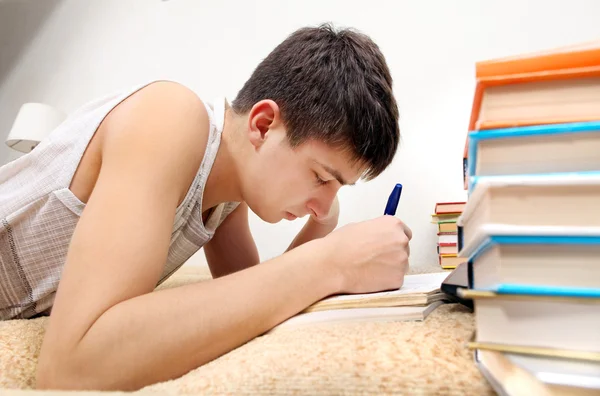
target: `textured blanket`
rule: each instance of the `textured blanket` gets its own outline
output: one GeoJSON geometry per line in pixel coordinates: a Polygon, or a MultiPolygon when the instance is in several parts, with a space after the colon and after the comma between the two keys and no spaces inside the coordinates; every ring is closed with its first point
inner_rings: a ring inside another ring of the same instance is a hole
{"type": "MultiPolygon", "coordinates": [[[[372,395],[376,394],[437,395],[493,395],[494,393],[476,368],[471,353],[465,346],[474,329],[473,314],[459,304],[447,304],[438,308],[423,322],[399,322],[336,324],[298,329],[283,329],[257,338],[221,357],[174,380],[149,386],[135,393],[142,394],[179,394],[286,395],[297,394],[320,395],[372,395]]],[[[0,322],[0,394],[31,394],[52,395],[60,393],[33,391],[36,363],[48,318],[0,322]]],[[[185,267],[159,288],[171,287],[210,279],[210,274],[205,267],[185,267]]],[[[101,394],[119,395],[120,391],[101,394]]]]}

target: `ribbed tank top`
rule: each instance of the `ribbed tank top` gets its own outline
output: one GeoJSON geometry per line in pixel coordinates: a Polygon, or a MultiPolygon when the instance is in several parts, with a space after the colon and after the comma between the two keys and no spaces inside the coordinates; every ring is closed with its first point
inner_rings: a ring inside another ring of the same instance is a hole
{"type": "MultiPolygon", "coordinates": [[[[151,83],[149,82],[130,89],[106,96],[85,105],[71,115],[45,138],[34,150],[5,165],[0,168],[0,320],[19,318],[30,318],[40,314],[48,314],[52,306],[73,232],[85,206],[68,188],[87,146],[102,121],[113,108],[134,93],[151,83]]],[[[207,242],[212,238],[217,227],[238,206],[237,202],[222,203],[214,209],[205,224],[202,218],[202,199],[205,186],[219,147],[224,122],[225,98],[214,101],[212,106],[204,101],[210,120],[209,136],[203,160],[183,201],[177,208],[173,226],[167,260],[158,284],[162,283],[207,242]]]]}

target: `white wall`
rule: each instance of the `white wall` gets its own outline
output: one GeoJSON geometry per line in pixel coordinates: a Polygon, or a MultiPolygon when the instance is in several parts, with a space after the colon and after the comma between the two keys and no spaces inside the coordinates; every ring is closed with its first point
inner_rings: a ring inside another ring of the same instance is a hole
{"type": "MultiPolygon", "coordinates": [[[[371,35],[383,50],[392,72],[401,114],[402,145],[392,166],[377,180],[340,191],[341,224],[381,215],[391,189],[397,181],[405,186],[397,215],[413,228],[412,266],[437,266],[435,227],[429,223],[435,201],[463,199],[461,158],[472,100],[474,64],[477,60],[514,54],[600,38],[600,2],[589,0],[550,1],[546,0],[462,1],[421,0],[407,1],[320,1],[275,2],[271,1],[117,0],[88,1],[62,0],[29,48],[0,88],[0,108],[14,108],[14,114],[2,113],[2,117],[13,117],[21,103],[35,100],[50,103],[68,112],[99,95],[155,77],[173,78],[187,84],[207,99],[225,93],[231,100],[258,62],[289,33],[301,26],[330,21],[340,25],[355,27],[371,35]]],[[[268,225],[252,217],[252,226],[263,260],[282,252],[302,225],[301,221],[268,225]]],[[[193,262],[203,262],[201,253],[193,262]]],[[[9,122],[2,118],[0,126],[9,122]]]]}

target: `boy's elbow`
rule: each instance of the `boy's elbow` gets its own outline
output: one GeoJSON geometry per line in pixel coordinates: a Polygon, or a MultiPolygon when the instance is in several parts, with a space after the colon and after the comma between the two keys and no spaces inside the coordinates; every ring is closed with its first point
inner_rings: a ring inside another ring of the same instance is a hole
{"type": "Polygon", "coordinates": [[[40,358],[38,363],[35,380],[35,388],[39,390],[69,391],[76,390],[91,390],[89,381],[86,380],[86,375],[76,368],[87,367],[86,362],[76,362],[73,357],[62,354],[60,356],[44,355],[40,354],[40,358]]]}
{"type": "Polygon", "coordinates": [[[63,359],[56,359],[51,356],[40,356],[40,360],[37,367],[35,382],[35,388],[39,390],[70,390],[81,389],[81,387],[78,383],[76,376],[72,375],[68,367],[59,361],[63,359]]]}
{"type": "Polygon", "coordinates": [[[36,374],[35,383],[35,389],[40,390],[65,390],[58,386],[57,378],[53,375],[49,373],[47,369],[42,369],[38,367],[36,374]]]}
{"type": "Polygon", "coordinates": [[[60,373],[60,371],[56,371],[38,366],[36,373],[35,384],[35,388],[39,390],[65,390],[67,389],[62,385],[69,382],[66,378],[62,378],[66,375],[60,373]]]}
{"type": "Polygon", "coordinates": [[[47,354],[43,356],[40,353],[40,359],[37,367],[35,379],[35,390],[62,391],[134,391],[140,389],[129,382],[120,383],[114,375],[103,375],[99,366],[94,364],[98,360],[90,356],[86,357],[70,355],[60,353],[53,356],[47,354]]]}

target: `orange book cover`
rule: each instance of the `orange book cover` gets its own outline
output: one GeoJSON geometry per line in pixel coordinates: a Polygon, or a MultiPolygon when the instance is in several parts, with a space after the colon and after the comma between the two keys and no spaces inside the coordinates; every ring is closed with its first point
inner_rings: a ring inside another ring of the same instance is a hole
{"type": "MultiPolygon", "coordinates": [[[[531,125],[531,121],[527,124],[505,123],[478,123],[479,114],[483,93],[486,87],[496,85],[504,85],[516,83],[584,77],[600,76],[600,40],[577,45],[558,48],[552,50],[484,61],[476,63],[476,86],[469,125],[469,131],[486,129],[531,125]]],[[[574,120],[557,119],[549,121],[544,119],[544,123],[556,123],[582,121],[589,121],[580,119],[574,120]]]]}
{"type": "Polygon", "coordinates": [[[476,74],[478,78],[495,78],[512,75],[515,76],[533,73],[559,71],[567,69],[594,67],[599,65],[600,55],[600,40],[573,45],[555,48],[549,50],[501,58],[478,62],[476,66],[476,74]]]}
{"type": "MultiPolygon", "coordinates": [[[[488,129],[532,125],[533,121],[525,123],[514,122],[508,123],[502,122],[488,122],[478,123],[479,114],[484,90],[489,86],[510,84],[514,83],[583,77],[600,76],[600,41],[593,41],[585,43],[515,56],[489,60],[476,63],[476,86],[468,128],[469,131],[488,129]]],[[[468,160],[468,133],[465,139],[463,157],[463,189],[468,190],[467,172],[468,160]]],[[[579,119],[556,119],[554,120],[544,120],[544,123],[556,123],[586,121],[592,121],[579,119]]]]}

